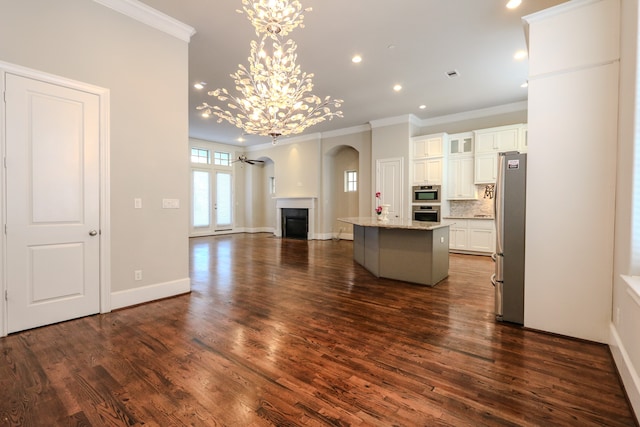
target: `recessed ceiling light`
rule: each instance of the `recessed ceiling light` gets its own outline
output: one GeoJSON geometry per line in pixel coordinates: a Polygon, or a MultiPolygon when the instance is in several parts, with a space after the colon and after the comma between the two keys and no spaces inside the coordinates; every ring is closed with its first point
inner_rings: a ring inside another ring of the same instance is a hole
{"type": "Polygon", "coordinates": [[[402,90],[402,86],[400,84],[396,84],[395,86],[394,84],[393,90],[397,92],[401,91],[402,90]]]}
{"type": "Polygon", "coordinates": [[[352,62],[355,63],[360,63],[362,61],[362,57],[360,55],[356,55],[352,57],[352,62]]]}
{"type": "Polygon", "coordinates": [[[194,83],[194,88],[198,89],[199,90],[203,89],[206,84],[205,82],[199,82],[195,84],[194,83]]]}
{"type": "Polygon", "coordinates": [[[521,5],[521,0],[509,0],[506,6],[509,9],[514,9],[521,5]]]}
{"type": "Polygon", "coordinates": [[[426,105],[422,104],[424,105],[420,105],[419,108],[420,109],[426,109],[426,105]]]}
{"type": "Polygon", "coordinates": [[[514,55],[514,59],[519,60],[521,60],[527,58],[528,54],[527,51],[523,50],[518,50],[514,55]]]}
{"type": "Polygon", "coordinates": [[[528,86],[528,82],[529,81],[525,82],[519,87],[523,88],[527,88],[528,86]]]}
{"type": "Polygon", "coordinates": [[[241,136],[237,138],[237,142],[243,142],[246,140],[241,136]]]}

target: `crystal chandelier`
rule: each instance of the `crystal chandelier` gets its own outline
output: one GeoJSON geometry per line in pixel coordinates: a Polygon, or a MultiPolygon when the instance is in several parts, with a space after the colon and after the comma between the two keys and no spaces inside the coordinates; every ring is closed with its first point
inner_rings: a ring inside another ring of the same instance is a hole
{"type": "Polygon", "coordinates": [[[313,73],[303,73],[297,63],[296,44],[290,39],[281,44],[278,36],[287,34],[296,27],[302,27],[302,7],[298,0],[243,0],[243,9],[253,24],[258,35],[262,34],[261,42],[251,41],[249,67],[240,64],[238,71],[232,74],[238,95],[233,97],[224,87],[207,93],[225,103],[229,109],[225,110],[216,105],[211,105],[205,102],[196,108],[205,116],[216,115],[218,124],[224,120],[242,129],[245,133],[271,137],[275,145],[279,136],[302,133],[308,127],[334,117],[343,117],[342,111],[332,111],[330,107],[340,108],[343,101],[327,97],[323,99],[311,93],[313,89],[313,73]],[[272,39],[269,53],[265,51],[268,37],[272,39]]]}
{"type": "MultiPolygon", "coordinates": [[[[296,0],[291,1],[287,0],[242,0],[243,8],[244,12],[254,27],[258,36],[264,34],[285,36],[290,32],[297,27],[304,28],[304,24],[302,22],[304,18],[303,12],[312,11],[311,7],[303,10],[300,2],[296,0]]],[[[237,10],[238,13],[243,13],[243,10],[237,10]]]]}

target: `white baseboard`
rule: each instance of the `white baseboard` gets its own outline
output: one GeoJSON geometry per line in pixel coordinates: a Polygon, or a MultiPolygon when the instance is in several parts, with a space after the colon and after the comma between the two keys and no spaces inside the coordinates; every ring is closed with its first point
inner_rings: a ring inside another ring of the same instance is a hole
{"type": "Polygon", "coordinates": [[[275,229],[272,227],[257,227],[255,228],[242,228],[243,232],[250,233],[274,233],[275,229]]]}
{"type": "Polygon", "coordinates": [[[616,366],[621,378],[633,411],[637,420],[640,415],[640,379],[622,342],[613,323],[610,323],[610,347],[616,366]]]}
{"type": "Polygon", "coordinates": [[[145,286],[143,287],[114,292],[111,295],[111,309],[113,310],[126,307],[187,293],[191,291],[191,283],[190,278],[185,278],[179,280],[145,286]]]}

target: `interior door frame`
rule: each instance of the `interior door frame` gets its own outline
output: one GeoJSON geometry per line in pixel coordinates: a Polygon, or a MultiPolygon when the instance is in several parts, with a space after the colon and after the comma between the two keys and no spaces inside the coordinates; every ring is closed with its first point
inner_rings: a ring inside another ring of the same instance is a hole
{"type": "MultiPolygon", "coordinates": [[[[100,270],[99,275],[100,313],[111,312],[111,290],[110,195],[110,90],[104,88],[50,74],[18,65],[0,61],[0,88],[4,99],[4,91],[7,73],[16,75],[97,95],[99,99],[99,143],[100,169],[99,173],[100,187],[99,207],[100,217],[100,236],[99,253],[100,270]]],[[[4,102],[0,102],[0,153],[2,157],[2,173],[0,173],[0,217],[2,228],[0,232],[0,265],[2,273],[0,277],[0,337],[7,336],[8,316],[6,295],[7,289],[7,277],[6,273],[7,259],[7,246],[5,229],[6,223],[6,170],[4,166],[6,153],[6,132],[5,125],[6,107],[4,102]]]]}

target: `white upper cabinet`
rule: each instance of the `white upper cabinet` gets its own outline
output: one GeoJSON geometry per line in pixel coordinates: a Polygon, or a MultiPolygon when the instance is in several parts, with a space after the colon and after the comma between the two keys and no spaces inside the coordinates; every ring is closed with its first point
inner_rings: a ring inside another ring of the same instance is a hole
{"type": "Polygon", "coordinates": [[[475,184],[488,184],[496,182],[497,174],[497,153],[484,153],[475,155],[474,180],[475,184]]]}
{"type": "Polygon", "coordinates": [[[474,180],[475,184],[484,184],[495,183],[497,175],[497,153],[501,152],[516,151],[526,151],[526,125],[518,124],[474,131],[475,143],[475,155],[474,180]],[[525,137],[525,143],[521,142],[525,137]]]}
{"type": "Polygon", "coordinates": [[[443,183],[445,145],[447,134],[438,134],[415,137],[411,138],[412,168],[412,185],[442,185],[443,183]]]}
{"type": "Polygon", "coordinates": [[[473,154],[473,132],[466,132],[468,133],[453,134],[449,136],[449,155],[469,154],[473,154]]]}
{"type": "Polygon", "coordinates": [[[519,149],[519,143],[520,129],[523,125],[515,125],[513,126],[505,126],[503,127],[478,130],[474,132],[476,146],[474,151],[477,153],[516,151],[519,149]]]}
{"type": "Polygon", "coordinates": [[[462,200],[477,199],[477,194],[476,187],[474,183],[474,159],[472,155],[466,155],[464,156],[453,156],[448,161],[448,185],[447,198],[450,200],[462,200]]]}
{"type": "Polygon", "coordinates": [[[445,134],[439,134],[437,135],[433,135],[417,137],[412,138],[413,146],[413,155],[414,159],[433,157],[440,157],[444,155],[443,147],[445,139],[445,134]]]}
{"type": "Polygon", "coordinates": [[[521,127],[520,131],[519,142],[519,152],[524,153],[528,152],[528,128],[526,124],[521,127]]]}
{"type": "Polygon", "coordinates": [[[416,160],[414,162],[413,168],[414,172],[413,181],[413,185],[442,185],[443,163],[443,157],[438,158],[428,158],[416,160]]]}

